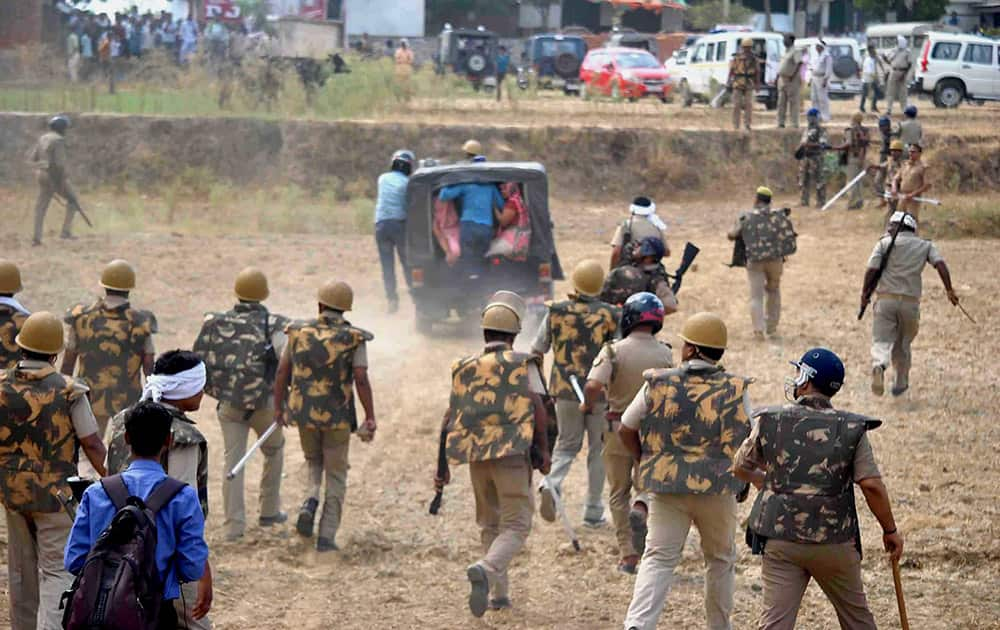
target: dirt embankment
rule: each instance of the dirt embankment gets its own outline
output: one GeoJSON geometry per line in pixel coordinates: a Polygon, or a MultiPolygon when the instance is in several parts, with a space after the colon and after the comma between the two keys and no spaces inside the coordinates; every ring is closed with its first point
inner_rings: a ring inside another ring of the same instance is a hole
{"type": "MultiPolygon", "coordinates": [[[[449,160],[457,158],[458,147],[471,136],[482,140],[490,159],[539,160],[548,166],[556,190],[566,195],[596,200],[628,197],[640,191],[662,197],[680,192],[711,191],[766,182],[781,191],[796,187],[797,164],[791,157],[799,137],[795,130],[764,129],[749,135],[728,131],[684,129],[669,130],[555,126],[540,127],[289,121],[230,118],[169,118],[105,115],[76,115],[69,145],[70,171],[75,182],[85,185],[132,183],[141,188],[174,181],[186,168],[239,185],[262,186],[291,182],[312,189],[336,186],[371,192],[375,177],[385,168],[391,152],[402,147],[414,149],[419,156],[449,160]]],[[[1000,189],[1000,145],[994,136],[962,136],[942,134],[929,137],[927,159],[933,167],[936,188],[966,193],[1000,189]]],[[[44,127],[45,117],[39,115],[0,113],[0,185],[16,185],[30,180],[31,173],[24,156],[44,127]]]]}

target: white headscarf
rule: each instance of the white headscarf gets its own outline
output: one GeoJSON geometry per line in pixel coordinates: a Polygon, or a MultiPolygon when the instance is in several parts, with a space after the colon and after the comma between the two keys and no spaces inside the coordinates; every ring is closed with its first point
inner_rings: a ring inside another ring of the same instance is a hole
{"type": "Polygon", "coordinates": [[[651,223],[660,230],[664,232],[667,228],[667,225],[656,214],[656,205],[650,200],[650,205],[646,206],[635,204],[633,203],[630,207],[631,214],[644,217],[651,223]]]}
{"type": "Polygon", "coordinates": [[[905,225],[915,230],[917,229],[917,221],[913,215],[902,211],[895,211],[890,219],[890,223],[899,223],[901,222],[905,225]]]}
{"type": "Polygon", "coordinates": [[[204,362],[200,362],[199,364],[185,371],[170,375],[164,374],[155,374],[148,376],[140,399],[158,402],[165,398],[169,400],[181,400],[192,397],[203,391],[206,383],[206,368],[204,362]]]}
{"type": "Polygon", "coordinates": [[[15,298],[11,297],[0,296],[0,305],[6,305],[11,307],[23,314],[30,315],[30,312],[19,303],[15,298]]]}
{"type": "Polygon", "coordinates": [[[901,35],[897,35],[897,48],[901,50],[905,50],[908,46],[908,42],[905,36],[901,35]]]}

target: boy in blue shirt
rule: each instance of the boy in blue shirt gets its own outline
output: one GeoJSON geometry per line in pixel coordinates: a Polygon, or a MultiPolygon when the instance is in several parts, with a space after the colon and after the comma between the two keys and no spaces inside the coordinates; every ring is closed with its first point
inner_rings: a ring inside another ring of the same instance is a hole
{"type": "Polygon", "coordinates": [[[381,175],[378,180],[378,192],[375,211],[375,235],[382,271],[384,287],[388,303],[388,313],[395,313],[398,309],[398,299],[395,269],[395,258],[397,254],[404,271],[404,275],[409,285],[405,251],[406,195],[409,177],[413,169],[415,157],[410,150],[399,150],[392,157],[390,171],[381,175]]]}
{"type": "MultiPolygon", "coordinates": [[[[165,602],[180,598],[180,583],[197,581],[209,574],[207,559],[208,551],[204,536],[204,518],[197,492],[191,486],[186,486],[156,514],[157,537],[156,562],[163,585],[165,602]]],[[[133,461],[121,476],[130,494],[145,500],[167,476],[160,464],[160,458],[170,444],[172,416],[160,403],[144,401],[131,408],[126,419],[126,439],[132,451],[133,461]]],[[[64,553],[64,566],[69,573],[78,574],[82,569],[89,551],[118,511],[100,483],[94,483],[83,495],[64,553]]],[[[201,592],[192,614],[196,619],[206,616],[211,606],[211,581],[207,579],[207,592],[201,592]]],[[[161,628],[177,628],[176,611],[172,604],[161,607],[161,628]]]]}

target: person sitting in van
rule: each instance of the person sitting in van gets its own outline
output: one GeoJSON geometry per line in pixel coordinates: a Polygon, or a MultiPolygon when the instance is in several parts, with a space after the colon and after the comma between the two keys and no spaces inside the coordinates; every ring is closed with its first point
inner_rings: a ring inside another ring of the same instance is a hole
{"type": "Polygon", "coordinates": [[[515,261],[526,261],[531,238],[530,219],[518,183],[514,182],[507,182],[500,185],[500,191],[505,201],[503,209],[495,210],[495,214],[499,228],[488,252],[487,256],[501,255],[515,261]]]}
{"type": "Polygon", "coordinates": [[[441,201],[458,201],[460,205],[460,242],[463,273],[468,277],[477,277],[483,275],[486,270],[485,257],[493,238],[494,209],[503,207],[505,202],[495,183],[463,183],[443,187],[438,196],[441,201]]]}
{"type": "Polygon", "coordinates": [[[434,202],[434,210],[432,226],[432,231],[436,241],[444,253],[448,265],[452,266],[459,260],[461,251],[460,244],[460,223],[454,202],[437,199],[434,202]]]}

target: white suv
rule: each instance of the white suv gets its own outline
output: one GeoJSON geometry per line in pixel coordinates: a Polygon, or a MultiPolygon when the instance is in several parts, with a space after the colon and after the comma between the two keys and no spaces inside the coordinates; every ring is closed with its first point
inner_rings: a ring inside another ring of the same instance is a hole
{"type": "Polygon", "coordinates": [[[938,107],[956,107],[964,100],[980,101],[985,100],[1000,100],[1000,41],[979,36],[938,32],[930,32],[927,37],[917,61],[914,91],[933,94],[933,103],[938,107]]]}

